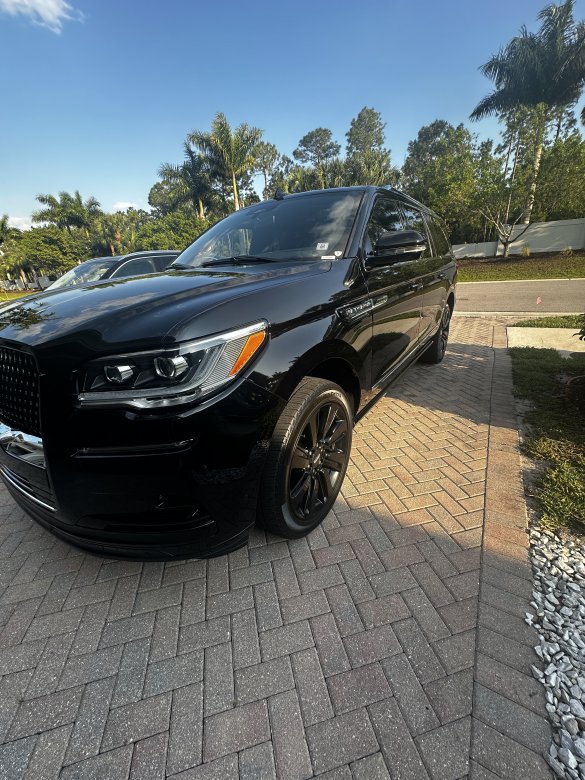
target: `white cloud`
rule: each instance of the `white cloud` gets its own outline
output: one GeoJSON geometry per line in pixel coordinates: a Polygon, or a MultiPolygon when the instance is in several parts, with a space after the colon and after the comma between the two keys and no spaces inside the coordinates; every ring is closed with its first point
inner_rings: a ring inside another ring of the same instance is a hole
{"type": "Polygon", "coordinates": [[[30,217],[26,217],[10,216],[8,222],[9,227],[17,228],[21,230],[28,230],[32,228],[32,223],[30,217]]]}
{"type": "Polygon", "coordinates": [[[130,208],[138,209],[139,208],[137,204],[132,202],[121,201],[117,201],[113,206],[114,211],[124,211],[130,208]]]}
{"type": "Polygon", "coordinates": [[[73,20],[81,21],[83,14],[74,8],[65,0],[0,0],[0,11],[13,16],[20,15],[26,16],[34,23],[48,28],[57,34],[61,32],[64,21],[73,20]]]}

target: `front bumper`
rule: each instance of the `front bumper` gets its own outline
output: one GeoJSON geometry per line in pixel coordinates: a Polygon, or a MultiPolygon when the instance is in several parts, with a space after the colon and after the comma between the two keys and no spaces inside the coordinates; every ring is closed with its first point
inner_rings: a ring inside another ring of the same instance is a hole
{"type": "Polygon", "coordinates": [[[59,438],[49,432],[44,441],[45,466],[26,461],[0,444],[0,473],[14,500],[35,520],[62,539],[96,553],[114,557],[157,559],[211,556],[221,554],[245,544],[249,528],[255,523],[259,489],[270,436],[285,402],[247,380],[229,394],[204,408],[156,420],[127,413],[76,411],[67,429],[73,433],[59,438]]]}

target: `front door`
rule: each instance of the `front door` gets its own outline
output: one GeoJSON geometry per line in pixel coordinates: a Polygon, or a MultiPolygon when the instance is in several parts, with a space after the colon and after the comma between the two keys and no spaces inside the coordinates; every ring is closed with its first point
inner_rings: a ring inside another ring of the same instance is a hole
{"type": "Polygon", "coordinates": [[[377,194],[366,228],[362,245],[372,314],[371,378],[373,387],[383,382],[390,369],[415,348],[418,339],[423,297],[423,283],[418,270],[417,260],[397,262],[389,257],[387,265],[374,264],[374,248],[381,233],[405,231],[403,210],[400,201],[390,196],[377,194]]]}

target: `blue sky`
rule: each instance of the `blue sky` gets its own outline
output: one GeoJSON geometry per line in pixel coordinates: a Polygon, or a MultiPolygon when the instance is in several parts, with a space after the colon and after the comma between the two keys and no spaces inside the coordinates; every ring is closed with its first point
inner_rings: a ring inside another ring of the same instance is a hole
{"type": "MultiPolygon", "coordinates": [[[[477,69],[524,25],[537,29],[537,13],[547,0],[261,0],[200,2],[173,0],[0,0],[0,67],[3,97],[0,107],[0,212],[25,222],[34,208],[36,193],[80,190],[83,197],[95,195],[107,211],[122,202],[144,207],[161,162],[180,162],[185,135],[194,128],[207,129],[217,110],[225,112],[233,126],[245,121],[264,129],[264,137],[289,156],[305,132],[319,126],[329,127],[343,146],[350,121],[365,104],[379,110],[387,124],[387,142],[395,163],[402,164],[408,143],[423,125],[441,117],[455,124],[463,121],[483,137],[495,137],[499,129],[494,119],[470,124],[468,114],[492,86],[477,69]],[[20,13],[25,6],[38,12],[20,13]]],[[[585,18],[585,0],[575,0],[575,18],[585,18]]]]}

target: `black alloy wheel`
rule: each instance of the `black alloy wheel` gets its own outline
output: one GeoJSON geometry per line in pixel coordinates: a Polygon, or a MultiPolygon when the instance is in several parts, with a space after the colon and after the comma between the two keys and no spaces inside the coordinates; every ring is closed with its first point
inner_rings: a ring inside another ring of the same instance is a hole
{"type": "Polygon", "coordinates": [[[447,304],[443,311],[439,328],[429,345],[428,349],[423,353],[420,359],[422,363],[435,364],[440,363],[444,358],[448,344],[450,325],[452,314],[452,308],[447,304]]]}
{"type": "Polygon", "coordinates": [[[336,401],[329,401],[313,408],[292,449],[288,466],[287,485],[287,500],[290,511],[298,522],[312,526],[316,517],[326,508],[330,507],[338,492],[337,483],[344,473],[349,459],[348,442],[348,434],[350,423],[344,406],[336,401]]]}
{"type": "Polygon", "coordinates": [[[275,427],[269,449],[260,492],[259,509],[259,523],[271,531],[289,538],[298,538],[308,533],[322,521],[331,509],[340,491],[350,457],[353,425],[353,409],[344,391],[337,385],[327,380],[306,376],[291,397],[275,427]]]}
{"type": "Polygon", "coordinates": [[[444,357],[447,347],[449,335],[451,316],[451,308],[447,305],[444,310],[441,321],[441,325],[439,330],[440,350],[441,358],[444,357]]]}

